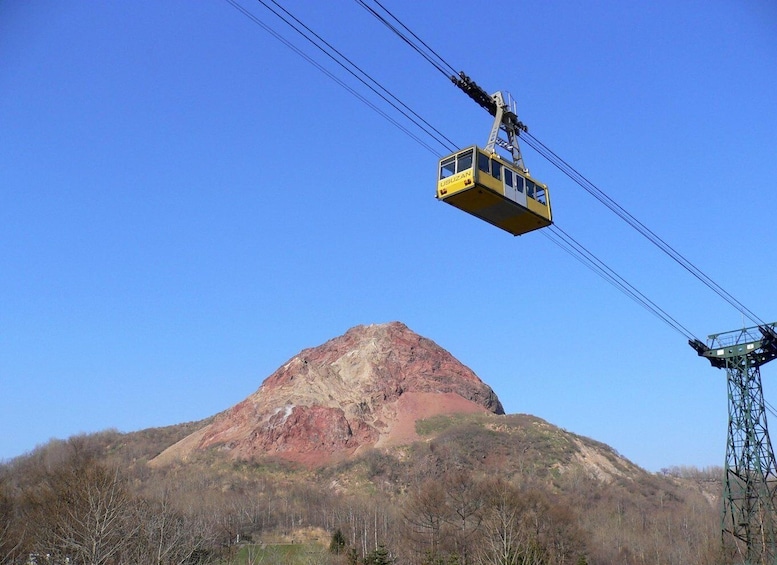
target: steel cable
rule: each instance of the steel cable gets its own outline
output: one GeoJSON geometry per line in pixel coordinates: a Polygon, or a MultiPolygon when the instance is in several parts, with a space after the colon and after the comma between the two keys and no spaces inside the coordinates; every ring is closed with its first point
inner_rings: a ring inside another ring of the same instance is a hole
{"type": "Polygon", "coordinates": [[[360,5],[400,38],[425,59],[440,72],[448,78],[451,74],[457,74],[456,69],[450,65],[394,15],[376,0],[373,1],[385,12],[409,33],[428,50],[428,52],[423,50],[415,43],[375,10],[371,7],[363,0],[355,0],[360,5]],[[451,72],[445,70],[442,66],[447,66],[451,72]]]}
{"type": "MultiPolygon", "coordinates": [[[[289,12],[275,0],[271,0],[280,10],[305,30],[293,24],[262,0],[256,0],[367,87],[449,152],[455,151],[457,147],[454,143],[392,94],[376,80],[357,66],[353,62],[289,12]],[[375,89],[381,90],[410,112],[411,116],[375,89]],[[375,87],[367,83],[356,71],[368,79],[375,87]],[[308,34],[313,34],[319,44],[308,34]],[[327,51],[320,42],[332,51],[327,51]],[[333,51],[340,59],[334,56],[333,51]]],[[[552,225],[546,237],[645,309],[688,339],[695,338],[691,332],[582,245],[556,225],[552,225]]],[[[390,116],[306,54],[234,0],[224,0],[349,92],[431,152],[440,157],[431,147],[390,116]]],[[[414,45],[411,41],[361,0],[355,0],[409,44],[414,45]]],[[[528,144],[549,161],[556,155],[532,136],[528,144]]],[[[579,183],[588,181],[557,156],[555,160],[572,172],[563,171],[579,183]],[[576,174],[581,180],[571,176],[576,174]]],[[[446,72],[418,47],[413,48],[448,77],[446,72]]],[[[394,16],[388,12],[405,29],[417,40],[422,41],[394,16]]],[[[436,52],[436,57],[450,67],[436,52]]]]}
{"type": "MultiPolygon", "coordinates": [[[[553,164],[639,233],[703,284],[746,317],[758,325],[765,325],[764,321],[685,257],[631,214],[539,140],[527,131],[522,131],[520,136],[528,145],[553,164]]],[[[373,9],[366,6],[364,0],[355,0],[370,11],[375,17],[405,41],[441,72],[447,74],[438,63],[433,62],[427,53],[389,23],[373,9]]],[[[376,0],[372,0],[379,6],[420,43],[456,74],[455,68],[433,50],[395,16],[376,0]]]]}
{"type": "MultiPolygon", "coordinates": [[[[244,7],[236,0],[224,0],[229,4],[290,49],[362,102],[434,155],[440,157],[440,152],[434,149],[419,137],[364,96],[331,72],[277,32],[255,15],[244,7]]],[[[318,48],[332,58],[352,74],[356,75],[319,46],[303,33],[287,22],[285,22],[311,42],[318,48]]],[[[406,114],[402,114],[426,133],[430,137],[447,149],[444,143],[432,135],[406,114]]],[[[268,9],[277,15],[268,5],[261,0],[256,0],[268,9]]],[[[383,96],[370,87],[375,93],[388,102],[383,96]]],[[[402,111],[395,107],[398,111],[402,111]]],[[[359,79],[365,84],[363,80],[359,79]]]]}
{"type": "Polygon", "coordinates": [[[625,222],[706,286],[745,316],[758,325],[765,325],[764,321],[714,281],[674,248],[631,214],[534,136],[527,132],[521,132],[520,136],[531,147],[614,213],[625,222]]]}

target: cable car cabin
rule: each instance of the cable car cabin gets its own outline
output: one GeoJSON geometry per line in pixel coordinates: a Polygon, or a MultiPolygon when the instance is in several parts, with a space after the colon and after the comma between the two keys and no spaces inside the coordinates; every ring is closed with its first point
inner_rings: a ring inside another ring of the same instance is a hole
{"type": "Polygon", "coordinates": [[[516,236],[551,225],[552,221],[548,189],[544,184],[540,183],[498,155],[485,152],[475,145],[440,160],[437,190],[437,198],[477,217],[516,236]]]}

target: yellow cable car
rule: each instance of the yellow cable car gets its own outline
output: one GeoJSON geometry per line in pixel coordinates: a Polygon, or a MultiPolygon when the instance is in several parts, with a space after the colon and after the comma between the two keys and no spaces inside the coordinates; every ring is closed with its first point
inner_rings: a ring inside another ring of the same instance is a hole
{"type": "Polygon", "coordinates": [[[479,218],[516,236],[551,225],[552,221],[549,194],[547,187],[495,153],[488,153],[475,145],[440,160],[437,188],[437,198],[479,218]]]}
{"type": "Polygon", "coordinates": [[[512,100],[505,101],[500,91],[490,96],[462,73],[460,79],[453,77],[454,82],[491,113],[495,118],[488,142],[484,149],[474,146],[456,152],[439,160],[436,198],[477,217],[516,236],[548,226],[552,224],[550,197],[547,186],[531,177],[524,165],[518,143],[518,132],[527,128],[517,119],[512,100]],[[496,152],[497,146],[511,152],[512,162],[496,152]],[[507,142],[499,137],[500,130],[507,134],[507,142]]]}

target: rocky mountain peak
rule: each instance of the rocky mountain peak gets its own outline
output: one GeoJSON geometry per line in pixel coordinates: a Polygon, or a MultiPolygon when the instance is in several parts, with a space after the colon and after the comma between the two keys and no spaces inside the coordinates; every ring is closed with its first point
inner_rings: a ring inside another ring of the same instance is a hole
{"type": "Polygon", "coordinates": [[[432,341],[417,334],[399,321],[383,324],[357,326],[317,347],[305,349],[285,363],[264,381],[258,390],[243,401],[216,417],[214,421],[165,451],[157,459],[158,463],[187,456],[196,450],[219,448],[240,459],[253,459],[270,456],[316,465],[349,456],[361,448],[403,443],[415,440],[415,420],[439,414],[485,411],[504,414],[502,406],[492,389],[444,349],[432,341]]]}

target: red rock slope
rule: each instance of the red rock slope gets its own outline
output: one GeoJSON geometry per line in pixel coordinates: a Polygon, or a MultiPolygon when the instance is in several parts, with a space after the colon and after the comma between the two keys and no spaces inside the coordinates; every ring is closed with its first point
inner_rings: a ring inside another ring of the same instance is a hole
{"type": "Polygon", "coordinates": [[[473,372],[432,341],[418,335],[399,322],[385,324],[356,327],[318,347],[303,350],[267,378],[255,393],[215,418],[213,422],[169,448],[153,461],[158,464],[186,458],[198,450],[217,448],[238,459],[251,459],[273,456],[310,465],[322,464],[351,455],[360,448],[406,443],[416,439],[415,420],[439,414],[486,411],[503,414],[502,405],[490,387],[481,381],[473,372]]]}

